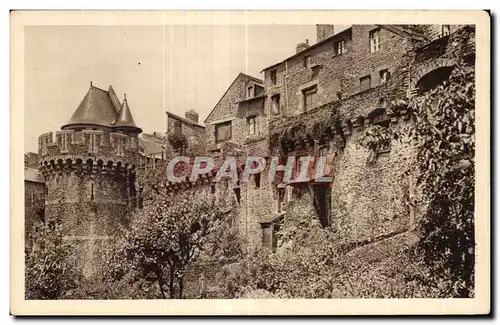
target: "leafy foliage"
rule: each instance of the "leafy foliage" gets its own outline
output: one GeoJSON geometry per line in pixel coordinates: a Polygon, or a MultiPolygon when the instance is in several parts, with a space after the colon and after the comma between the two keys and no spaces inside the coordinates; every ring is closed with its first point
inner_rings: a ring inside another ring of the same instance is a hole
{"type": "Polygon", "coordinates": [[[188,142],[186,136],[183,134],[181,134],[169,133],[167,139],[169,143],[174,149],[178,149],[185,148],[188,146],[188,142]]]}
{"type": "Polygon", "coordinates": [[[152,195],[155,196],[145,204],[144,209],[137,212],[132,221],[131,228],[121,246],[117,251],[114,258],[110,263],[110,280],[119,280],[126,276],[136,280],[145,279],[157,283],[162,298],[167,298],[167,292],[170,298],[183,298],[184,277],[187,266],[199,255],[200,251],[204,249],[210,234],[216,231],[223,222],[223,217],[228,213],[210,197],[197,195],[190,191],[176,193],[175,197],[167,194],[165,190],[160,190],[152,195]]]}
{"type": "Polygon", "coordinates": [[[385,147],[389,145],[391,140],[393,136],[392,129],[378,125],[369,125],[362,136],[359,141],[360,145],[370,150],[370,155],[367,162],[372,162],[376,160],[377,155],[378,151],[385,147]]]}
{"type": "Polygon", "coordinates": [[[34,240],[33,247],[26,254],[25,293],[26,299],[62,299],[71,297],[71,291],[77,287],[83,275],[74,267],[75,263],[75,257],[71,253],[71,248],[62,241],[61,225],[54,221],[48,221],[47,223],[39,226],[37,230],[33,232],[34,240]]]}
{"type": "Polygon", "coordinates": [[[415,113],[416,124],[414,134],[418,151],[416,163],[418,174],[418,181],[421,186],[423,201],[427,208],[419,226],[420,235],[419,248],[425,257],[425,261],[431,268],[432,279],[440,289],[440,294],[447,297],[472,297],[474,290],[474,158],[475,148],[474,103],[475,95],[474,68],[458,66],[452,73],[449,80],[436,88],[413,99],[411,103],[412,109],[415,113]]]}

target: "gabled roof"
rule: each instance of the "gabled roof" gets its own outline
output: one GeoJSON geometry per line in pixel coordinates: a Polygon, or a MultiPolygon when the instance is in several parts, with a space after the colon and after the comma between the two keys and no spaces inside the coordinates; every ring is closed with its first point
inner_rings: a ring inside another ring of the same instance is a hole
{"type": "Polygon", "coordinates": [[[86,124],[110,127],[117,118],[117,112],[108,92],[96,87],[91,84],[91,85],[87,93],[70,119],[68,123],[61,128],[63,129],[72,125],[84,125],[86,124]]]}
{"type": "Polygon", "coordinates": [[[197,127],[204,128],[206,127],[194,121],[187,118],[182,117],[173,113],[167,111],[166,114],[171,117],[180,121],[186,124],[191,125],[197,127]]]}
{"type": "Polygon", "coordinates": [[[247,80],[251,80],[255,82],[263,85],[263,81],[262,80],[257,78],[240,72],[230,85],[226,90],[224,94],[221,96],[219,100],[214,107],[210,112],[204,121],[206,123],[209,118],[221,101],[225,96],[229,90],[239,78],[244,78],[247,80]]]}
{"type": "Polygon", "coordinates": [[[125,94],[125,97],[119,113],[117,118],[113,123],[113,127],[123,127],[131,129],[135,129],[138,131],[142,132],[142,130],[136,126],[135,122],[134,122],[125,94]]]}

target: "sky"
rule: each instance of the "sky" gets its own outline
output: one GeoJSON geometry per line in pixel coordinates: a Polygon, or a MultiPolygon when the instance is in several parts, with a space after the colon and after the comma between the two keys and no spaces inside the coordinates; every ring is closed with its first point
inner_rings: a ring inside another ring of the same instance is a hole
{"type": "MultiPolygon", "coordinates": [[[[204,120],[237,75],[242,72],[261,78],[261,70],[294,54],[297,43],[304,42],[307,38],[312,45],[316,40],[316,25],[169,25],[162,26],[25,26],[25,151],[37,152],[38,136],[46,132],[54,132],[67,123],[88,90],[91,80],[94,86],[107,90],[111,84],[121,100],[125,92],[136,124],[148,133],[165,131],[165,110],[183,116],[185,111],[193,109],[200,114],[200,123],[204,120]]],[[[337,33],[347,26],[336,26],[337,33]]]]}

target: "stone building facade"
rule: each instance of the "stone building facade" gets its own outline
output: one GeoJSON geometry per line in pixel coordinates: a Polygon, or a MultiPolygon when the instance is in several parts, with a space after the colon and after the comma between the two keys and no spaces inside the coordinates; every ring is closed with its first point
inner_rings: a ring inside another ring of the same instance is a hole
{"type": "MultiPolygon", "coordinates": [[[[233,82],[205,120],[208,154],[215,157],[235,156],[238,160],[239,174],[241,178],[248,157],[269,157],[268,138],[268,115],[264,110],[266,98],[262,80],[240,72],[233,82]]],[[[273,212],[270,183],[267,178],[267,172],[256,175],[251,175],[248,181],[231,184],[238,201],[236,212],[237,217],[236,225],[242,238],[250,250],[259,247],[262,241],[261,230],[259,223],[270,218],[273,212]]]]}
{"type": "MultiPolygon", "coordinates": [[[[269,116],[269,132],[270,150],[274,155],[299,157],[305,155],[326,158],[328,174],[334,178],[332,184],[317,184],[312,177],[308,182],[292,182],[274,185],[273,196],[285,201],[294,201],[305,195],[308,199],[299,201],[314,207],[320,223],[339,233],[346,244],[366,243],[412,229],[415,224],[417,207],[410,204],[415,192],[415,181],[409,167],[414,155],[413,146],[406,137],[413,122],[407,106],[408,99],[416,93],[436,86],[446,79],[457,64],[473,64],[471,60],[473,33],[472,28],[461,26],[443,26],[354,25],[339,33],[325,38],[324,26],[318,26],[318,41],[283,61],[264,69],[264,82],[267,99],[265,109],[269,116]],[[360,144],[371,130],[384,133],[388,139],[369,150],[360,144]],[[280,191],[296,194],[278,195],[280,191]]],[[[263,236],[273,236],[273,227],[281,226],[274,220],[263,232],[263,236]]]]}

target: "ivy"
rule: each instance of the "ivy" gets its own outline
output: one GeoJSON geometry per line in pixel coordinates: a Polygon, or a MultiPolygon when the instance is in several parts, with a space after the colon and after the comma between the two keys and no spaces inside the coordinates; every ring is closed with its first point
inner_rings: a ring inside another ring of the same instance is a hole
{"type": "Polygon", "coordinates": [[[420,252],[425,258],[425,262],[430,268],[432,281],[440,290],[440,294],[445,297],[472,297],[474,293],[474,249],[475,245],[474,228],[474,186],[475,126],[474,122],[475,112],[474,102],[475,96],[474,67],[457,66],[451,74],[449,80],[436,88],[413,98],[410,104],[416,122],[412,134],[417,146],[417,155],[414,168],[417,172],[418,180],[422,193],[422,202],[427,206],[418,228],[420,238],[418,246],[420,252]]]}
{"type": "Polygon", "coordinates": [[[369,125],[364,132],[359,140],[359,144],[366,149],[370,150],[370,154],[367,161],[369,164],[375,161],[377,157],[379,151],[389,146],[393,136],[393,132],[390,128],[377,125],[369,125]]]}
{"type": "Polygon", "coordinates": [[[183,134],[178,135],[173,133],[169,133],[167,137],[167,139],[170,144],[175,150],[183,148],[187,148],[188,144],[188,141],[185,135],[183,134]]]}

